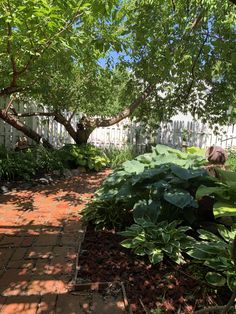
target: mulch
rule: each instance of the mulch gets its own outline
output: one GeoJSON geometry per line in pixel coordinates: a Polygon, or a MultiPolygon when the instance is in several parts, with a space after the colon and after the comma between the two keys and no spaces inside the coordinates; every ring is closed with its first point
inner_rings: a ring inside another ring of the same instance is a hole
{"type": "Polygon", "coordinates": [[[131,251],[121,247],[120,243],[123,238],[112,231],[94,231],[93,227],[89,226],[87,230],[85,238],[80,251],[78,281],[82,282],[107,282],[120,281],[124,283],[129,303],[133,312],[136,314],[146,313],[152,309],[157,309],[155,313],[191,313],[196,309],[206,306],[220,304],[225,301],[221,295],[217,295],[214,291],[195,278],[193,272],[185,265],[179,266],[166,259],[163,263],[156,265],[151,265],[147,259],[138,257],[131,253],[131,251]]]}

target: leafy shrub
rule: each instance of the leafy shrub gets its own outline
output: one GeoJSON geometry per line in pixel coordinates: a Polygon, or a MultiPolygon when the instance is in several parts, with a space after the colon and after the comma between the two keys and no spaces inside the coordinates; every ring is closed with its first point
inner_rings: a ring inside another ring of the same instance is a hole
{"type": "Polygon", "coordinates": [[[180,264],[185,262],[182,253],[186,251],[187,249],[192,248],[195,241],[192,237],[186,235],[186,231],[192,228],[185,226],[179,226],[182,221],[174,221],[169,224],[166,220],[156,224],[150,221],[143,219],[137,219],[135,224],[132,225],[124,231],[120,232],[120,234],[129,238],[121,242],[121,245],[127,248],[131,248],[136,255],[142,256],[147,255],[151,263],[154,264],[158,263],[162,261],[165,255],[175,262],[180,264]]]}
{"type": "Polygon", "coordinates": [[[116,168],[122,164],[124,162],[128,160],[131,160],[137,156],[136,151],[134,147],[130,145],[131,146],[126,146],[122,148],[112,147],[106,148],[105,147],[104,152],[110,161],[110,165],[112,168],[116,168]]]}
{"type": "Polygon", "coordinates": [[[196,220],[196,209],[198,205],[194,197],[197,189],[203,183],[208,186],[214,186],[215,179],[209,176],[205,170],[197,168],[206,162],[203,157],[185,153],[162,145],[157,145],[152,152],[138,156],[134,160],[125,162],[110,175],[107,177],[102,186],[96,193],[93,202],[88,205],[83,212],[86,219],[91,221],[99,227],[116,227],[121,228],[128,225],[133,222],[132,214],[135,219],[140,218],[149,218],[155,222],[165,220],[172,221],[176,219],[180,219],[187,220],[190,225],[196,220]]]}
{"type": "Polygon", "coordinates": [[[204,230],[199,230],[200,241],[194,243],[193,248],[187,252],[191,257],[211,270],[207,272],[206,276],[206,280],[210,285],[219,287],[227,285],[232,291],[236,285],[236,276],[234,262],[232,256],[233,241],[236,234],[236,225],[233,225],[230,230],[222,225],[218,225],[218,229],[219,235],[216,235],[208,231],[204,230]]]}
{"type": "Polygon", "coordinates": [[[1,153],[0,164],[0,178],[9,180],[14,179],[23,179],[28,180],[37,174],[42,173],[49,172],[53,170],[63,170],[63,166],[55,151],[49,150],[41,146],[33,148],[29,148],[25,150],[16,152],[10,151],[4,156],[1,153]]]}
{"type": "Polygon", "coordinates": [[[86,167],[92,170],[98,171],[105,167],[109,164],[109,160],[102,150],[90,144],[82,145],[67,144],[62,148],[58,151],[58,154],[62,163],[63,163],[65,167],[70,168],[76,168],[80,166],[86,167]]]}

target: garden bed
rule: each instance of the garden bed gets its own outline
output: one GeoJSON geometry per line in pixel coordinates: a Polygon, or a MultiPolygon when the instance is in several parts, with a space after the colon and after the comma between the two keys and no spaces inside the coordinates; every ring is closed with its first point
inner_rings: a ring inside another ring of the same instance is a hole
{"type": "Polygon", "coordinates": [[[194,274],[185,266],[178,266],[167,260],[159,265],[152,265],[146,260],[133,255],[130,251],[120,246],[120,242],[123,238],[111,231],[101,231],[97,232],[90,226],[87,231],[84,241],[81,248],[78,265],[77,283],[100,282],[122,282],[124,283],[129,303],[132,310],[135,314],[142,313],[151,309],[158,309],[155,313],[191,313],[194,309],[216,304],[220,304],[225,301],[212,290],[194,278],[194,274]]]}

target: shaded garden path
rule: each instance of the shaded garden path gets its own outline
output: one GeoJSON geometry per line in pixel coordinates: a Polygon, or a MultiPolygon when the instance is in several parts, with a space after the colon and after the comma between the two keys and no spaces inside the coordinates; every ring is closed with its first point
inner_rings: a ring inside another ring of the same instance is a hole
{"type": "Polygon", "coordinates": [[[13,313],[38,313],[84,313],[82,309],[85,300],[69,292],[71,280],[73,279],[75,263],[79,243],[83,235],[83,228],[80,217],[79,212],[107,174],[106,170],[97,174],[85,174],[58,182],[52,185],[36,187],[27,190],[15,191],[0,196],[0,314],[13,313]]]}

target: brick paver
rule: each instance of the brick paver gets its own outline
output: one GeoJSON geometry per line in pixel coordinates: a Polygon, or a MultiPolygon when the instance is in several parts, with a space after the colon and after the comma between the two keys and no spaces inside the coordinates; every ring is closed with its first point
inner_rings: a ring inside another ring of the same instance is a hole
{"type": "Polygon", "coordinates": [[[84,305],[79,301],[80,299],[69,292],[70,284],[74,276],[75,262],[79,243],[83,234],[83,227],[78,214],[106,174],[102,172],[98,174],[82,174],[78,177],[73,177],[67,180],[60,181],[53,185],[35,187],[31,189],[11,192],[0,196],[0,314],[21,314],[64,313],[62,314],[83,313],[84,305]]]}

